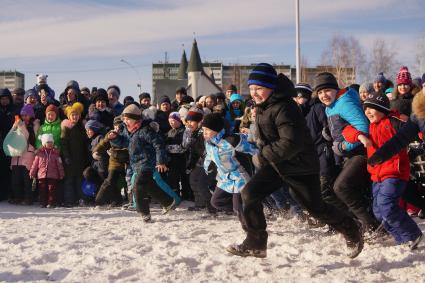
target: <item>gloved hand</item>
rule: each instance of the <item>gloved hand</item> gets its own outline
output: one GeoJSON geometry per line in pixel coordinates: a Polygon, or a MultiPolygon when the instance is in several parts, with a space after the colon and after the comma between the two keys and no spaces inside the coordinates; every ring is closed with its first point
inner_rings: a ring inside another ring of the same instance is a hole
{"type": "Polygon", "coordinates": [[[379,155],[375,153],[376,154],[373,154],[369,159],[368,157],[367,163],[368,165],[373,166],[383,163],[383,158],[379,155]]]}
{"type": "Polygon", "coordinates": [[[335,154],[339,156],[343,156],[344,154],[344,150],[342,146],[343,146],[343,142],[338,142],[334,141],[333,144],[332,149],[335,154]]]}
{"type": "Polygon", "coordinates": [[[71,160],[69,158],[65,158],[64,161],[65,164],[67,165],[71,165],[71,160]]]}
{"type": "Polygon", "coordinates": [[[101,155],[97,152],[93,152],[92,155],[93,159],[98,161],[99,160],[101,159],[101,155]]]}
{"type": "Polygon", "coordinates": [[[267,161],[262,157],[260,153],[256,153],[258,154],[253,155],[252,160],[253,163],[256,168],[260,168],[267,164],[267,161]]]}
{"type": "Polygon", "coordinates": [[[322,136],[323,136],[325,140],[330,142],[334,140],[333,139],[330,132],[329,127],[323,127],[322,132],[322,136]]]}
{"type": "Polygon", "coordinates": [[[149,125],[155,132],[159,132],[160,128],[159,124],[156,122],[153,121],[149,123],[149,125]]]}

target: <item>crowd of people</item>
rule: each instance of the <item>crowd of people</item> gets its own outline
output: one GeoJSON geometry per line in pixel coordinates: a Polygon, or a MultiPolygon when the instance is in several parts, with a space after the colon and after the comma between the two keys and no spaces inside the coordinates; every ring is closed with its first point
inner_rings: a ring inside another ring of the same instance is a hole
{"type": "Polygon", "coordinates": [[[151,222],[150,204],[153,200],[161,205],[164,214],[178,207],[182,200],[191,201],[190,211],[204,211],[212,216],[222,213],[237,216],[247,236],[242,243],[229,246],[226,251],[239,256],[267,257],[266,215],[292,215],[314,227],[328,225],[330,233],[341,233],[346,240],[349,257],[355,258],[362,250],[364,240],[371,241],[390,236],[399,244],[407,244],[413,251],[421,241],[422,233],[412,216],[424,218],[425,204],[423,185],[425,181],[422,141],[425,130],[425,75],[413,80],[407,67],[402,66],[393,83],[380,72],[373,82],[341,87],[332,73],[324,72],[316,75],[313,87],[305,83],[294,84],[268,64],[260,63],[252,70],[248,78],[249,96],[244,98],[232,84],[222,93],[208,94],[194,99],[187,95],[185,87],[177,88],[173,102],[167,94],[158,98],[155,107],[149,93],[140,93],[138,102],[128,95],[120,103],[121,93],[119,86],[112,85],[105,89],[81,87],[75,80],[70,81],[58,98],[47,83],[47,75],[37,75],[37,84],[29,90],[0,88],[0,140],[3,147],[0,152],[0,199],[15,205],[31,205],[35,202],[46,208],[79,206],[116,207],[137,211],[145,222],[151,222]]]}

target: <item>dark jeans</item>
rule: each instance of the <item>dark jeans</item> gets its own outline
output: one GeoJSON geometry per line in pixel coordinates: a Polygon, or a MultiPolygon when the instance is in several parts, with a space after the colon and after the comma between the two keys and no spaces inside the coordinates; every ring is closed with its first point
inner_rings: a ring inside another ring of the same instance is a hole
{"type": "Polygon", "coordinates": [[[404,191],[406,186],[406,182],[399,179],[394,179],[390,178],[383,181],[373,183],[373,210],[376,217],[380,222],[382,222],[385,228],[395,239],[398,244],[414,240],[420,235],[422,234],[415,221],[399,206],[398,202],[404,191]]]}
{"type": "Polygon", "coordinates": [[[24,166],[18,165],[20,166],[12,166],[11,179],[11,199],[20,200],[26,200],[32,202],[32,183],[30,178],[28,169],[24,166]]]}
{"type": "Polygon", "coordinates": [[[170,169],[168,172],[166,180],[169,185],[183,200],[187,200],[192,201],[194,200],[194,196],[191,187],[189,183],[189,175],[185,173],[186,167],[182,164],[176,164],[175,162],[170,164],[170,169]],[[181,188],[180,186],[181,183],[181,188]]]}
{"type": "MultiPolygon", "coordinates": [[[[349,208],[350,212],[356,216],[367,229],[377,227],[378,223],[368,208],[370,207],[370,202],[369,204],[366,190],[369,189],[369,183],[370,177],[367,171],[367,158],[363,155],[357,155],[343,161],[345,162],[341,171],[334,182],[334,191],[337,197],[349,208]]],[[[343,208],[337,206],[341,209],[343,208]]]]}
{"type": "Polygon", "coordinates": [[[149,215],[150,213],[149,202],[150,204],[150,198],[156,200],[164,207],[171,205],[174,199],[170,196],[159,187],[154,180],[152,172],[141,172],[137,174],[135,183],[136,203],[136,208],[138,212],[144,215],[149,215]]]}
{"type": "Polygon", "coordinates": [[[209,183],[208,181],[210,177],[205,172],[204,168],[202,167],[195,166],[195,167],[191,172],[189,177],[191,189],[192,189],[194,196],[194,198],[195,206],[204,207],[210,202],[211,198],[211,194],[209,190],[209,183]]]}
{"type": "Polygon", "coordinates": [[[125,179],[125,171],[121,170],[109,170],[108,176],[103,182],[99,189],[98,193],[96,195],[95,203],[98,205],[103,205],[109,202],[114,202],[117,204],[122,204],[121,188],[118,188],[118,181],[120,177],[125,179]]]}
{"type": "Polygon", "coordinates": [[[355,240],[355,231],[358,229],[354,221],[345,214],[341,212],[334,207],[324,202],[321,197],[321,193],[319,175],[285,176],[281,176],[273,169],[271,165],[266,165],[257,171],[241,192],[243,204],[243,215],[244,221],[242,225],[247,234],[244,243],[252,248],[265,249],[267,246],[267,241],[268,235],[266,231],[266,222],[263,210],[262,201],[264,198],[282,187],[286,182],[289,186],[289,191],[293,199],[310,213],[314,217],[320,221],[329,225],[338,231],[343,233],[346,238],[350,237],[355,240]]]}
{"type": "Polygon", "coordinates": [[[66,205],[73,205],[79,200],[84,198],[84,196],[81,188],[83,176],[82,175],[80,176],[66,176],[63,185],[63,200],[66,205]]]}
{"type": "Polygon", "coordinates": [[[412,181],[409,181],[406,186],[406,188],[403,193],[402,198],[409,203],[425,211],[425,199],[423,195],[421,193],[418,188],[418,184],[412,181]]]}
{"type": "Polygon", "coordinates": [[[10,157],[5,156],[1,147],[0,150],[0,178],[1,182],[0,191],[0,201],[5,200],[9,197],[11,193],[10,190],[11,177],[10,162],[11,161],[10,157]]]}
{"type": "Polygon", "coordinates": [[[47,178],[43,178],[38,180],[39,195],[40,205],[46,206],[47,205],[57,205],[57,186],[58,180],[54,179],[47,178]]]}
{"type": "Polygon", "coordinates": [[[211,198],[211,205],[215,208],[219,210],[223,210],[227,212],[229,212],[233,211],[239,215],[242,213],[242,201],[240,193],[230,193],[223,190],[217,187],[216,188],[211,198]]]}

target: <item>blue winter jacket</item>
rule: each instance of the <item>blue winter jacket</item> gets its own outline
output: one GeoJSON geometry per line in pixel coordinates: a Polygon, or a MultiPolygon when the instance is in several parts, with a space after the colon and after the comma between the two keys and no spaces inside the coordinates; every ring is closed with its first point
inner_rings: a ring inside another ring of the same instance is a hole
{"type": "Polygon", "coordinates": [[[331,105],[327,106],[325,112],[328,119],[329,128],[334,142],[340,142],[344,143],[346,152],[349,152],[361,145],[360,141],[353,144],[346,141],[342,134],[343,129],[348,125],[351,125],[359,131],[368,134],[369,127],[369,123],[363,111],[358,93],[353,89],[349,88],[334,101],[331,105]]]}
{"type": "Polygon", "coordinates": [[[206,156],[204,162],[204,169],[208,174],[208,169],[211,162],[215,162],[217,169],[217,174],[216,178],[217,182],[217,187],[229,193],[239,193],[250,179],[248,172],[243,167],[236,157],[236,151],[247,153],[253,155],[258,153],[258,149],[252,144],[247,141],[247,135],[236,135],[240,138],[238,144],[234,147],[224,138],[225,134],[225,130],[224,129],[209,141],[205,143],[206,147],[206,156]]]}
{"type": "Polygon", "coordinates": [[[166,164],[168,160],[165,148],[165,144],[161,135],[154,131],[150,125],[151,120],[144,120],[140,128],[135,133],[129,133],[125,127],[114,141],[115,144],[119,144],[120,146],[128,148],[130,159],[130,165],[134,173],[145,172],[153,172],[157,164],[166,164]]]}

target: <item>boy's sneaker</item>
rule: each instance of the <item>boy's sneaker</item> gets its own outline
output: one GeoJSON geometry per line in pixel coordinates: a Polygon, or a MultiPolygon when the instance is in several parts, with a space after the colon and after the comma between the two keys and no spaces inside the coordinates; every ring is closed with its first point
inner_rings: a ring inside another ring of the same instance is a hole
{"type": "Polygon", "coordinates": [[[150,223],[152,222],[151,215],[149,214],[145,215],[141,214],[141,216],[144,222],[146,223],[150,223]]]}
{"type": "Polygon", "coordinates": [[[238,245],[236,244],[232,244],[226,248],[226,251],[232,254],[243,257],[247,257],[250,256],[260,258],[266,258],[267,256],[267,249],[254,249],[250,248],[243,244],[238,245]]]}
{"type": "Polygon", "coordinates": [[[181,201],[179,201],[175,199],[173,199],[173,202],[168,206],[163,208],[163,210],[162,214],[164,215],[170,212],[171,211],[176,209],[179,205],[181,201]]]}
{"type": "Polygon", "coordinates": [[[425,212],[423,209],[419,211],[418,216],[420,219],[425,219],[425,212]]]}
{"type": "Polygon", "coordinates": [[[56,207],[55,206],[55,205],[48,204],[46,207],[51,209],[56,207]]]}
{"type": "Polygon", "coordinates": [[[415,240],[411,241],[409,241],[409,246],[410,250],[414,250],[417,249],[417,248],[423,237],[423,234],[420,234],[415,240]]]}

